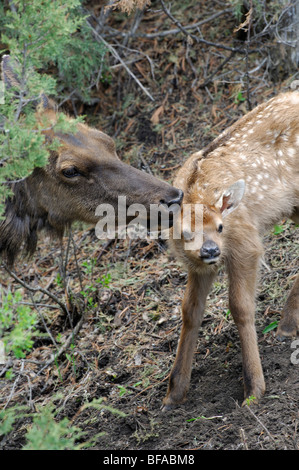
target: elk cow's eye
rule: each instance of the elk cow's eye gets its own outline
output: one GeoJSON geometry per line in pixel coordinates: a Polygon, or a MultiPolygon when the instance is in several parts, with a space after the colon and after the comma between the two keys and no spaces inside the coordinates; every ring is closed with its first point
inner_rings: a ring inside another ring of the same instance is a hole
{"type": "Polygon", "coordinates": [[[68,178],[76,177],[77,176],[80,174],[76,167],[72,167],[62,170],[63,175],[68,178]]]}
{"type": "Polygon", "coordinates": [[[217,229],[218,232],[221,233],[222,233],[223,229],[223,225],[221,224],[220,224],[217,229]]]}

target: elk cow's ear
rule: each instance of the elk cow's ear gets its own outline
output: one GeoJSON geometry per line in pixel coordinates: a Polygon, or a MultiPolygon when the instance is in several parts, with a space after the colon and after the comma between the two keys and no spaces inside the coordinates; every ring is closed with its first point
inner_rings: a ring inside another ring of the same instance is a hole
{"type": "Polygon", "coordinates": [[[221,213],[223,218],[236,209],[240,203],[244,195],[245,191],[245,182],[242,178],[229,187],[221,196],[215,205],[219,209],[221,213]]]}
{"type": "MultiPolygon", "coordinates": [[[[2,60],[2,78],[4,82],[6,89],[15,88],[20,88],[21,84],[19,75],[21,71],[21,66],[17,59],[13,58],[9,55],[3,55],[2,60]]],[[[41,93],[39,97],[35,100],[33,102],[39,112],[42,110],[55,110],[56,112],[57,107],[55,102],[47,97],[44,93],[41,93]]]]}
{"type": "Polygon", "coordinates": [[[11,57],[8,55],[4,55],[3,54],[1,66],[2,64],[2,78],[6,89],[9,89],[14,87],[19,89],[20,85],[20,81],[18,76],[17,71],[20,68],[18,63],[16,61],[12,61],[11,57]]]}
{"type": "MultiPolygon", "coordinates": [[[[37,119],[42,126],[45,130],[44,133],[49,137],[53,137],[52,129],[57,120],[57,106],[55,102],[49,98],[42,92],[39,97],[37,97],[33,102],[34,107],[35,105],[37,119]]],[[[17,89],[21,87],[19,74],[21,70],[20,63],[14,58],[9,55],[4,55],[2,58],[2,76],[6,89],[16,88],[17,89]]]]}

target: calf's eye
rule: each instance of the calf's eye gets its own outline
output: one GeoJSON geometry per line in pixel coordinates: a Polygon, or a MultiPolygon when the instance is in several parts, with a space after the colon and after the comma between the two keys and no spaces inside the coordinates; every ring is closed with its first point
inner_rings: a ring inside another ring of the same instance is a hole
{"type": "Polygon", "coordinates": [[[218,232],[221,233],[222,233],[223,229],[223,225],[221,224],[220,224],[217,229],[218,232]]]}

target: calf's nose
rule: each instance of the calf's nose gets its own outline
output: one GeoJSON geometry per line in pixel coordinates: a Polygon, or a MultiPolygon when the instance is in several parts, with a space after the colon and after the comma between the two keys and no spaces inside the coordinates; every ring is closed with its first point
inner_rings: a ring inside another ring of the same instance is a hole
{"type": "Polygon", "coordinates": [[[200,254],[201,258],[207,259],[211,258],[215,258],[219,256],[220,256],[220,250],[217,244],[214,242],[210,240],[209,240],[205,242],[200,250],[200,254]]]}

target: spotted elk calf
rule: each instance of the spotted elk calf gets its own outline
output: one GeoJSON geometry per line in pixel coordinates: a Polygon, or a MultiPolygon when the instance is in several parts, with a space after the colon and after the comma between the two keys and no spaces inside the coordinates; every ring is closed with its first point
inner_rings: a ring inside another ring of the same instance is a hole
{"type": "MultiPolygon", "coordinates": [[[[175,362],[170,377],[167,395],[164,401],[164,410],[184,401],[189,387],[193,355],[199,327],[202,321],[207,296],[221,261],[225,262],[229,278],[229,306],[239,333],[242,351],[245,398],[253,396],[259,399],[265,391],[265,383],[259,354],[254,320],[255,312],[255,294],[259,263],[263,253],[262,236],[265,230],[285,217],[291,218],[295,223],[299,223],[299,91],[282,94],[259,106],[236,122],[205,149],[192,155],[180,170],[174,184],[184,191],[183,208],[189,205],[201,204],[203,209],[202,242],[197,248],[188,249],[194,235],[194,217],[189,230],[180,222],[182,237],[176,239],[172,236],[171,245],[175,254],[188,270],[188,280],[182,306],[183,323],[175,362]]],[[[279,336],[294,336],[299,328],[299,274],[286,302],[278,332],[279,336]]]]}

